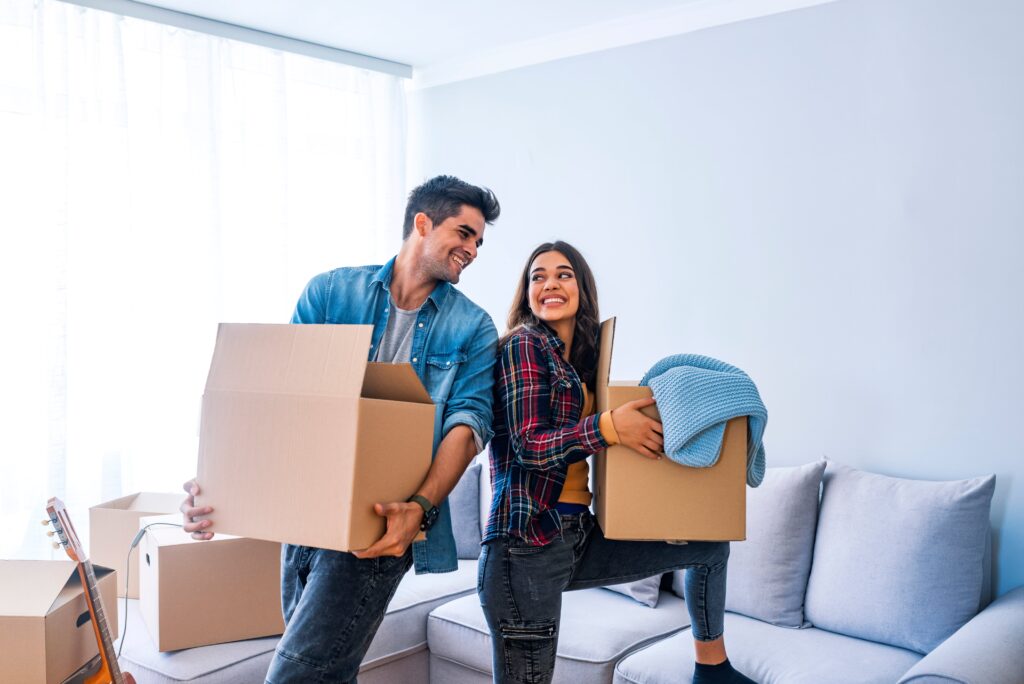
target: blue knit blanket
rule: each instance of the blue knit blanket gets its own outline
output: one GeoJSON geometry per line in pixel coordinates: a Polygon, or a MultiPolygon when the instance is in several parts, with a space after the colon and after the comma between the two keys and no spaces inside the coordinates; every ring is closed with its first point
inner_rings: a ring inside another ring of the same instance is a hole
{"type": "Polygon", "coordinates": [[[721,448],[726,421],[741,416],[748,416],[747,485],[757,487],[763,479],[765,471],[765,457],[762,439],[767,419],[767,412],[754,383],[742,370],[714,358],[692,354],[678,354],[661,359],[647,373],[639,384],[651,387],[663,423],[665,452],[674,462],[693,467],[710,467],[717,462],[721,448]]]}

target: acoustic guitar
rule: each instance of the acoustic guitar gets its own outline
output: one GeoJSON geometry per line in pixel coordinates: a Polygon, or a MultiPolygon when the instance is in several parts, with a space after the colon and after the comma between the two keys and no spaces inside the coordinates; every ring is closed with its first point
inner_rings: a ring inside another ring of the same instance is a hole
{"type": "Polygon", "coordinates": [[[51,498],[46,507],[50,523],[69,557],[78,563],[77,568],[84,591],[90,616],[99,650],[99,669],[81,679],[86,684],[136,684],[135,679],[128,673],[122,673],[119,667],[97,585],[97,579],[91,562],[88,558],[72,524],[63,502],[57,498],[51,498]]]}

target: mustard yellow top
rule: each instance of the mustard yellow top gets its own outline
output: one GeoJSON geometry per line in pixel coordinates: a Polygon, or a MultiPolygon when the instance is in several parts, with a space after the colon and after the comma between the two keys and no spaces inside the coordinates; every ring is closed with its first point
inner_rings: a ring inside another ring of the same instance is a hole
{"type": "MultiPolygon", "coordinates": [[[[585,459],[571,464],[568,469],[559,502],[589,505],[592,499],[592,494],[589,489],[589,465],[585,459]]],[[[599,429],[602,435],[609,444],[617,444],[619,440],[609,410],[601,414],[599,421],[599,429]]],[[[594,414],[594,398],[588,391],[586,385],[583,385],[584,401],[582,417],[586,417],[594,414]]]]}

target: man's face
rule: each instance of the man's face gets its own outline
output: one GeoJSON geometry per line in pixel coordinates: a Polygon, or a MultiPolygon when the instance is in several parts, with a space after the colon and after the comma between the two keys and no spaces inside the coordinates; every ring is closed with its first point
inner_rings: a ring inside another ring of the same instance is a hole
{"type": "Polygon", "coordinates": [[[434,226],[426,216],[422,215],[426,222],[420,255],[420,267],[429,276],[440,281],[458,283],[463,270],[469,266],[476,257],[479,249],[483,242],[485,223],[482,213],[473,207],[464,204],[458,214],[434,226]]]}

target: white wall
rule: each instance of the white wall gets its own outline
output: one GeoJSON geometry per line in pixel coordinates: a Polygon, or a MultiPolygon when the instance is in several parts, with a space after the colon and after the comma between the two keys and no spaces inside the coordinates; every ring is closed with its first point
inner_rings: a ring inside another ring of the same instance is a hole
{"type": "Polygon", "coordinates": [[[501,329],[519,268],[536,242],[564,238],[582,248],[598,275],[603,314],[620,317],[613,378],[638,378],[653,361],[672,352],[696,352],[716,356],[746,369],[758,384],[770,415],[765,441],[770,465],[798,464],[825,456],[879,473],[950,480],[994,472],[998,477],[992,517],[996,539],[998,593],[1024,582],[1024,452],[1020,430],[1024,381],[1024,271],[1018,265],[1024,246],[1024,6],[1011,0],[844,0],[830,4],[419,91],[412,96],[414,180],[445,171],[494,188],[503,204],[502,218],[488,233],[479,261],[467,273],[462,288],[490,311],[501,329]]]}

